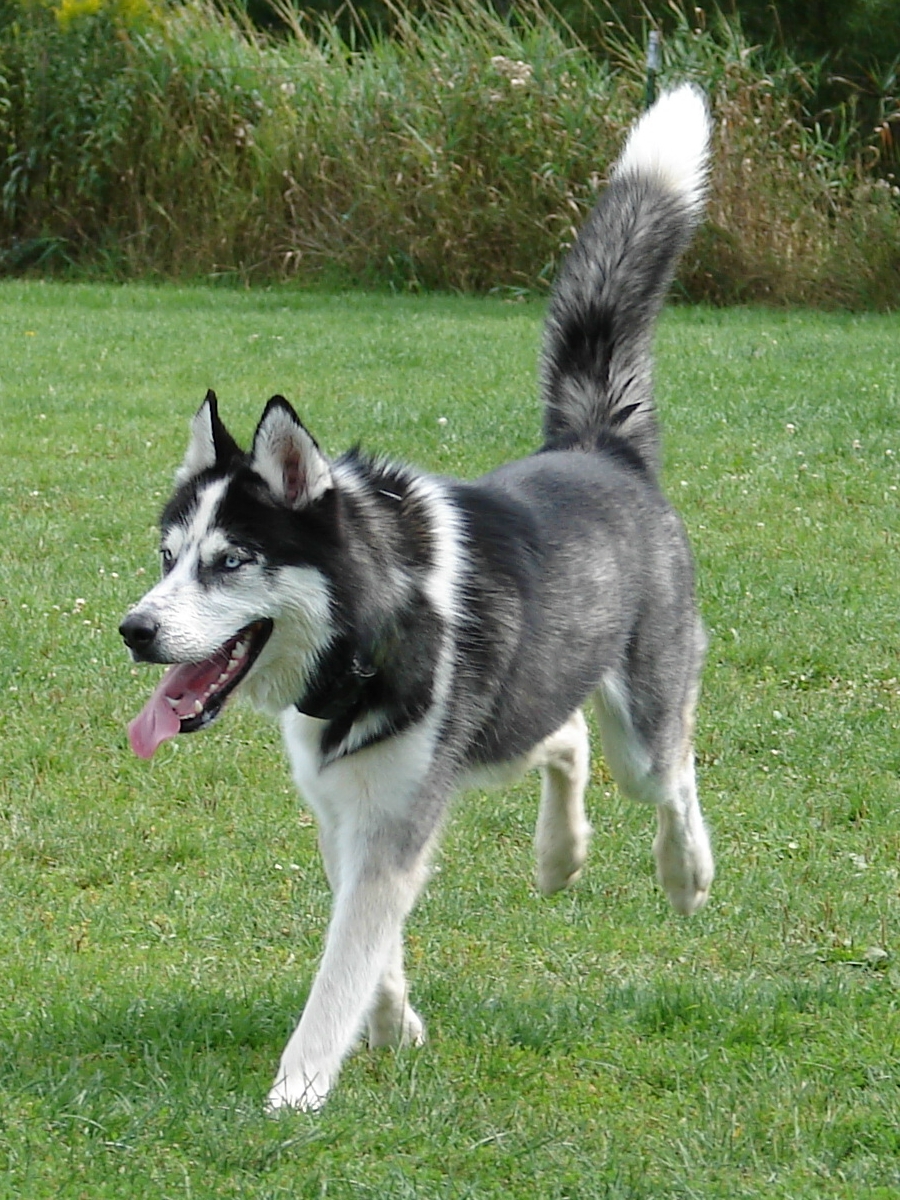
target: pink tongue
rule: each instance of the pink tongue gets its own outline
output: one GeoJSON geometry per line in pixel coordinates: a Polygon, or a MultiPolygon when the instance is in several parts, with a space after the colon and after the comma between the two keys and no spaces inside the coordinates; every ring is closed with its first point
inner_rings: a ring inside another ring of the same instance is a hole
{"type": "Polygon", "coordinates": [[[168,703],[158,687],[139,714],[128,724],[128,736],[133,751],[140,757],[149,759],[162,742],[176,735],[180,729],[181,720],[168,703]]]}
{"type": "Polygon", "coordinates": [[[133,750],[139,757],[150,759],[161,743],[175,736],[180,730],[182,717],[193,715],[194,701],[202,699],[211,683],[218,678],[224,667],[221,652],[205,662],[196,664],[182,664],[171,667],[165,673],[142,710],[128,725],[128,737],[133,750]],[[178,709],[174,709],[169,702],[170,697],[178,700],[178,709]]]}

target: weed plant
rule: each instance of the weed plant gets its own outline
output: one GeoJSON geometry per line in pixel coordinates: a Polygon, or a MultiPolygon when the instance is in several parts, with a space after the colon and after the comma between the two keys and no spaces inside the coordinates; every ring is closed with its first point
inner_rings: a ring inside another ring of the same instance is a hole
{"type": "MultiPolygon", "coordinates": [[[[475,0],[431,4],[423,16],[399,9],[391,36],[372,35],[359,48],[332,23],[310,29],[285,8],[289,31],[275,40],[200,0],[166,8],[157,0],[63,0],[57,10],[31,0],[5,0],[0,15],[0,260],[8,270],[77,268],[107,276],[363,282],[378,286],[478,291],[540,288],[547,284],[642,102],[644,52],[619,26],[605,29],[602,54],[591,53],[535,0],[523,0],[509,21],[475,0]]],[[[680,279],[690,298],[891,306],[900,284],[900,206],[896,187],[867,173],[853,156],[801,122],[805,77],[792,62],[764,60],[729,18],[696,28],[684,15],[666,42],[662,82],[691,77],[709,93],[717,123],[711,219],[680,279]]]]}

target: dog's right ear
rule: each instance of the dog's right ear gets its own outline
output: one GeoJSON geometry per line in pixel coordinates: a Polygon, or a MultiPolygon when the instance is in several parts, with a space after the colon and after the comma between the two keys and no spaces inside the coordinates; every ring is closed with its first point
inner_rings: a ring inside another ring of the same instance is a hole
{"type": "Polygon", "coordinates": [[[218,416],[217,397],[210,388],[207,393],[204,401],[191,423],[191,439],[184,459],[175,476],[176,486],[181,486],[205,471],[217,466],[226,466],[236,457],[240,457],[242,452],[218,416]]]}

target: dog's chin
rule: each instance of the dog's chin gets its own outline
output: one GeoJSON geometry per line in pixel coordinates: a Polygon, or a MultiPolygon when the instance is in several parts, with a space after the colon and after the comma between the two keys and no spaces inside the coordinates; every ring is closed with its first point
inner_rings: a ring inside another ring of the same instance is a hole
{"type": "Polygon", "coordinates": [[[258,660],[255,669],[248,673],[241,684],[240,694],[242,701],[250,704],[256,711],[276,719],[287,709],[292,709],[298,699],[304,695],[309,685],[310,675],[334,639],[330,629],[315,639],[311,637],[308,625],[293,619],[290,613],[277,622],[270,638],[258,660]]]}

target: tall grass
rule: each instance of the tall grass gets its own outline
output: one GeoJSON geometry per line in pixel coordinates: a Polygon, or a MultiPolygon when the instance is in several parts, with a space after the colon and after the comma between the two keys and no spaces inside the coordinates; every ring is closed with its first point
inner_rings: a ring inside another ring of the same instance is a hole
{"type": "MultiPolygon", "coordinates": [[[[56,11],[27,0],[7,0],[0,19],[0,245],[5,268],[68,266],[114,276],[337,279],[398,288],[531,289],[546,285],[642,101],[643,53],[619,28],[607,31],[607,57],[590,52],[534,0],[517,5],[513,21],[474,0],[434,1],[423,18],[401,9],[390,37],[372,36],[360,50],[331,23],[310,31],[295,17],[286,36],[273,40],[198,0],[171,9],[151,0],[64,0],[56,11]]],[[[718,126],[711,220],[681,276],[686,295],[720,301],[751,299],[890,306],[900,290],[900,206],[898,196],[800,121],[803,78],[789,61],[769,72],[734,24],[721,18],[710,28],[694,28],[685,16],[667,41],[664,79],[694,77],[710,94],[718,126]]]]}
{"type": "MultiPolygon", "coordinates": [[[[682,270],[681,281],[688,297],[720,301],[764,301],[847,307],[896,306],[900,292],[900,190],[872,168],[880,166],[874,145],[858,156],[859,134],[846,113],[827,136],[819,124],[806,122],[804,102],[819,89],[815,66],[802,68],[783,53],[748,44],[736,19],[717,11],[708,23],[703,11],[686,4],[681,11],[673,1],[673,13],[678,19],[666,42],[667,76],[692,79],[708,93],[716,123],[708,220],[682,270]]],[[[630,78],[639,78],[644,62],[643,48],[616,22],[601,42],[630,78]]]]}

